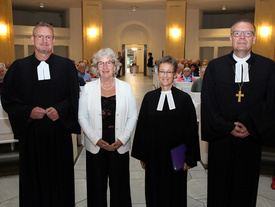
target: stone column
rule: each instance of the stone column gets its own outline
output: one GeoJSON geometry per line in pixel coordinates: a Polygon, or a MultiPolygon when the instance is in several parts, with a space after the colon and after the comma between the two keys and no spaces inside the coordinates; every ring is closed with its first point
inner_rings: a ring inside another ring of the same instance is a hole
{"type": "Polygon", "coordinates": [[[102,48],[102,1],[100,0],[83,0],[82,3],[82,13],[83,43],[83,59],[85,59],[90,60],[96,52],[102,48]]]}
{"type": "Polygon", "coordinates": [[[166,48],[165,55],[169,55],[173,57],[174,58],[178,58],[180,59],[185,57],[185,50],[186,28],[186,16],[187,8],[186,1],[182,0],[167,0],[166,17],[166,48]]]}
{"type": "Polygon", "coordinates": [[[11,63],[15,60],[14,40],[13,22],[12,9],[12,1],[10,0],[0,0],[0,43],[1,47],[0,54],[0,62],[6,63],[4,62],[8,61],[11,63]]]}
{"type": "Polygon", "coordinates": [[[256,34],[257,36],[255,45],[253,47],[253,52],[262,55],[271,59],[275,60],[275,51],[274,53],[275,47],[275,1],[273,0],[256,0],[255,9],[255,18],[254,23],[256,27],[256,34]],[[270,32],[265,34],[263,32],[265,30],[270,32]]]}

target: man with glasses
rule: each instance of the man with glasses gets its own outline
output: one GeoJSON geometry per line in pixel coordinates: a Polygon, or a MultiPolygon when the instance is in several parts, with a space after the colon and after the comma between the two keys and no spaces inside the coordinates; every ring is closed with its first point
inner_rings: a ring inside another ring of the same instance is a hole
{"type": "Polygon", "coordinates": [[[275,141],[274,137],[275,115],[275,62],[252,52],[252,46],[256,40],[256,30],[254,24],[248,20],[238,20],[231,28],[231,32],[230,41],[233,47],[233,51],[229,54],[211,61],[208,66],[204,76],[201,97],[202,139],[209,142],[208,161],[208,206],[215,207],[220,207],[224,206],[233,207],[251,207],[256,206],[258,184],[259,178],[261,155],[261,143],[268,142],[274,145],[275,141]]]}
{"type": "Polygon", "coordinates": [[[14,134],[14,138],[19,139],[20,147],[20,172],[19,179],[20,207],[27,207],[31,206],[40,207],[71,207],[75,206],[74,185],[74,164],[71,133],[79,133],[79,128],[77,115],[78,111],[78,106],[79,88],[77,72],[72,61],[66,58],[60,57],[52,53],[52,49],[55,41],[54,31],[51,25],[42,22],[34,27],[31,40],[34,45],[34,52],[32,56],[17,60],[12,64],[8,71],[4,80],[1,99],[4,110],[8,113],[14,134]]]}

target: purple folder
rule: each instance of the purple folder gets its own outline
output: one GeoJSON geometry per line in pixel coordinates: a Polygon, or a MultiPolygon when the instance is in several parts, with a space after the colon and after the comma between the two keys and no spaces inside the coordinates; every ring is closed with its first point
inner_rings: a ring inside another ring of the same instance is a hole
{"type": "Polygon", "coordinates": [[[181,170],[184,166],[185,161],[186,157],[185,153],[186,151],[186,146],[187,145],[183,144],[177,147],[172,149],[171,152],[171,156],[174,170],[176,171],[181,170]]]}

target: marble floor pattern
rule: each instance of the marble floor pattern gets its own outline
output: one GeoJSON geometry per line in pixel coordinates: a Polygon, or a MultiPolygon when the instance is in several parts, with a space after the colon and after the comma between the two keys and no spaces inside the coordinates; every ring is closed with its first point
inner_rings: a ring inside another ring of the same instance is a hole
{"type": "MultiPolygon", "coordinates": [[[[207,206],[206,202],[207,196],[207,171],[199,162],[198,166],[188,171],[188,207],[202,207],[207,206]]],[[[144,178],[144,171],[140,166],[140,162],[130,157],[131,190],[133,207],[145,207],[144,178]]],[[[0,207],[19,207],[18,187],[19,183],[18,175],[12,176],[0,177],[0,207]]],[[[82,150],[75,165],[75,191],[76,207],[87,207],[86,192],[86,186],[85,157],[86,155],[85,150],[82,150]]],[[[266,165],[266,169],[261,173],[260,177],[258,194],[257,207],[275,207],[275,191],[270,188],[272,172],[273,169],[271,164],[266,165]]],[[[142,99],[145,93],[153,89],[152,79],[145,77],[141,74],[127,74],[121,78],[121,79],[131,84],[135,95],[136,96],[138,108],[140,107],[142,99]]]]}

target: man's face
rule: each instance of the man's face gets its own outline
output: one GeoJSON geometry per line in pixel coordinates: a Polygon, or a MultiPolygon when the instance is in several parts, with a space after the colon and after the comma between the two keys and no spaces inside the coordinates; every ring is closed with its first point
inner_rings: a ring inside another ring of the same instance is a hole
{"type": "Polygon", "coordinates": [[[191,71],[189,70],[184,70],[183,73],[185,77],[189,77],[191,73],[191,71]]]}
{"type": "Polygon", "coordinates": [[[41,54],[46,54],[51,53],[55,39],[53,35],[53,33],[51,29],[47,27],[37,27],[35,33],[35,35],[31,37],[32,44],[34,44],[35,50],[35,52],[37,52],[41,54]]]}
{"type": "Polygon", "coordinates": [[[88,64],[87,60],[83,60],[83,62],[85,65],[86,67],[88,64]]]}
{"type": "Polygon", "coordinates": [[[231,33],[230,40],[230,41],[233,47],[234,51],[235,54],[241,52],[244,54],[248,55],[251,52],[253,44],[255,44],[256,37],[254,33],[255,32],[254,30],[254,26],[247,22],[240,22],[236,24],[235,24],[232,29],[232,32],[237,31],[241,32],[241,35],[238,37],[236,37],[232,34],[231,33]],[[244,36],[246,35],[242,32],[244,31],[252,31],[253,33],[254,34],[250,37],[244,36]]]}
{"type": "Polygon", "coordinates": [[[84,63],[80,63],[78,67],[78,70],[82,73],[86,72],[85,71],[85,67],[86,68],[84,63]]]}

